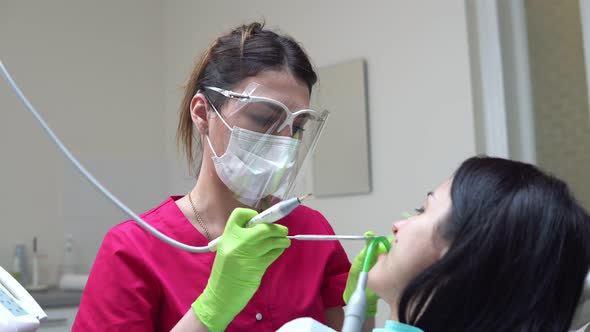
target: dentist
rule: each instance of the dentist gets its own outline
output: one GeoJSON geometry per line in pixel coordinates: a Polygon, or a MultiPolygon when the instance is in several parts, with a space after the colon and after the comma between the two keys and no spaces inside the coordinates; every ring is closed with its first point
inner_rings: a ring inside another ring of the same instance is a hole
{"type": "Polygon", "coordinates": [[[239,26],[217,39],[198,61],[188,81],[180,109],[178,139],[197,178],[194,187],[187,195],[170,197],[153,209],[143,214],[142,218],[163,233],[189,245],[202,246],[224,233],[216,253],[189,253],[170,246],[153,237],[132,221],[126,221],[112,228],[104,238],[91,272],[73,328],[74,331],[170,331],[180,321],[194,324],[196,331],[273,331],[296,317],[312,317],[336,329],[342,325],[344,303],[342,297],[350,265],[342,246],[336,241],[292,243],[284,237],[288,234],[334,234],[331,226],[319,212],[302,206],[275,224],[261,224],[248,228],[244,226],[257,212],[270,206],[288,195],[307,156],[312,153],[328,113],[309,109],[311,89],[317,78],[305,52],[292,38],[264,29],[261,23],[239,26]]]}

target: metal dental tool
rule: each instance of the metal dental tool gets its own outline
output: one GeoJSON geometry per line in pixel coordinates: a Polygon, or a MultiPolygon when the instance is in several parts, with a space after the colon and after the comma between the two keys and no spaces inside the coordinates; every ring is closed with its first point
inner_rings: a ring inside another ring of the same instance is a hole
{"type": "Polygon", "coordinates": [[[376,236],[352,235],[314,235],[303,234],[299,235],[286,236],[288,238],[293,240],[314,241],[320,241],[341,240],[371,240],[376,238],[376,236]]]}

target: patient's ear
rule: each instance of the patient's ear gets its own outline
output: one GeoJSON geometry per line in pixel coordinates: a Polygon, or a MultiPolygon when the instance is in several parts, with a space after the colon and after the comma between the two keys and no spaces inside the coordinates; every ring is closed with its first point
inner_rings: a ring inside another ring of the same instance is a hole
{"type": "Polygon", "coordinates": [[[585,325],[590,322],[590,270],[586,277],[579,304],[578,304],[570,329],[573,330],[577,330],[581,328],[585,325]]]}
{"type": "Polygon", "coordinates": [[[208,103],[206,98],[202,93],[198,92],[191,100],[190,109],[191,118],[193,123],[201,135],[208,135],[208,120],[207,115],[208,103]]]}
{"type": "Polygon", "coordinates": [[[439,259],[440,259],[447,253],[449,248],[447,244],[446,246],[445,246],[440,250],[439,259]]]}

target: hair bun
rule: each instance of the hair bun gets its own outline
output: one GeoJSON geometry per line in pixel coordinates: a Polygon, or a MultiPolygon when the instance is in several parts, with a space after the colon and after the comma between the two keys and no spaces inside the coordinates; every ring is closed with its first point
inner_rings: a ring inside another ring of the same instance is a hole
{"type": "Polygon", "coordinates": [[[252,36],[254,34],[258,33],[262,31],[264,26],[264,22],[260,23],[261,22],[250,22],[252,23],[242,25],[240,27],[233,31],[233,33],[237,33],[241,35],[240,48],[240,55],[243,55],[244,47],[246,40],[252,36]]]}

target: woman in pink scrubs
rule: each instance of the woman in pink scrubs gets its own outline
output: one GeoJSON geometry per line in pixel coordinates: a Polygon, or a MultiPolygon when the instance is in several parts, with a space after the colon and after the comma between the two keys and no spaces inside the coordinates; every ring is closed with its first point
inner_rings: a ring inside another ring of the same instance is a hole
{"type": "MultiPolygon", "coordinates": [[[[113,227],[104,238],[91,272],[74,325],[73,331],[170,331],[184,315],[196,321],[199,330],[256,331],[274,331],[296,317],[311,317],[336,329],[340,327],[343,317],[343,294],[350,265],[342,246],[336,241],[289,242],[284,237],[288,229],[288,234],[334,234],[331,226],[319,212],[302,205],[274,225],[258,225],[252,228],[242,228],[245,214],[229,215],[240,206],[260,211],[287,196],[307,155],[312,152],[327,115],[309,108],[311,90],[317,78],[306,54],[294,39],[263,29],[262,24],[254,23],[239,27],[217,39],[198,61],[189,79],[181,106],[177,138],[197,176],[195,187],[186,195],[169,197],[158,206],[141,215],[143,219],[164,234],[192,246],[203,246],[223,233],[228,219],[239,220],[231,226],[238,232],[255,229],[268,237],[283,234],[282,240],[267,239],[275,255],[266,261],[259,285],[245,306],[237,309],[229,305],[232,299],[213,299],[213,295],[230,289],[213,276],[216,269],[239,266],[249,257],[232,256],[233,261],[221,262],[225,254],[217,253],[189,253],[161,242],[131,220],[113,227]],[[227,308],[207,307],[227,300],[227,308]],[[227,317],[228,313],[232,318],[226,324],[216,325],[227,317]],[[192,309],[190,305],[200,301],[200,309],[192,309]]],[[[231,233],[233,240],[219,246],[256,249],[255,242],[248,243],[231,233]]],[[[234,279],[256,273],[246,266],[241,273],[226,273],[225,277],[234,279]]],[[[252,267],[263,264],[254,259],[252,267]]]]}

